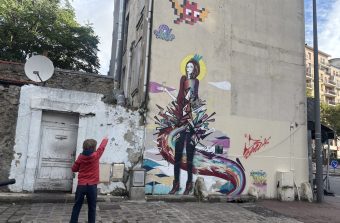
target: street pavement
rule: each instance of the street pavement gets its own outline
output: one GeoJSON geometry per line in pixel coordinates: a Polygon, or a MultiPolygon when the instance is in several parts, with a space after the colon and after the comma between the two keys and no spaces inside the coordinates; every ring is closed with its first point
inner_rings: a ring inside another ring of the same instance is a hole
{"type": "Polygon", "coordinates": [[[311,203],[298,201],[290,202],[281,202],[274,200],[266,200],[258,201],[257,204],[258,205],[271,210],[277,212],[286,216],[289,216],[298,220],[302,222],[315,223],[340,223],[339,211],[340,209],[340,196],[324,196],[324,203],[311,203]]]}
{"type": "MultiPolygon", "coordinates": [[[[284,223],[295,223],[299,222],[318,223],[340,223],[339,213],[340,207],[340,196],[324,196],[325,200],[322,204],[316,203],[309,203],[305,201],[283,202],[276,200],[260,200],[256,201],[249,199],[238,200],[232,204],[225,199],[214,199],[204,202],[197,202],[193,196],[160,196],[147,197],[147,201],[131,201],[121,197],[116,197],[104,195],[98,196],[97,211],[97,222],[115,222],[119,223],[142,222],[154,223],[171,222],[195,222],[200,223],[213,222],[238,222],[245,223],[249,222],[284,223]],[[243,202],[247,200],[251,202],[243,202]]],[[[0,193],[0,223],[5,222],[27,222],[38,223],[49,222],[53,223],[62,222],[68,222],[71,214],[73,203],[74,195],[70,194],[42,193],[35,193],[31,194],[27,193],[20,194],[16,193],[0,193]]],[[[79,222],[87,222],[87,204],[84,204],[80,215],[79,222]]]]}
{"type": "MultiPolygon", "coordinates": [[[[97,222],[120,222],[124,223],[133,222],[145,223],[156,222],[195,222],[199,223],[214,222],[234,222],[251,223],[255,222],[280,223],[297,223],[297,220],[273,212],[269,210],[263,211],[261,207],[257,208],[257,206],[253,203],[239,205],[235,203],[210,203],[194,202],[168,203],[163,201],[153,202],[119,201],[121,202],[99,202],[97,206],[97,222]]],[[[51,223],[58,222],[68,222],[72,208],[72,203],[43,203],[21,204],[3,204],[0,204],[0,222],[47,222],[51,223]]],[[[87,222],[87,206],[84,205],[80,214],[79,222],[87,222]]]]}

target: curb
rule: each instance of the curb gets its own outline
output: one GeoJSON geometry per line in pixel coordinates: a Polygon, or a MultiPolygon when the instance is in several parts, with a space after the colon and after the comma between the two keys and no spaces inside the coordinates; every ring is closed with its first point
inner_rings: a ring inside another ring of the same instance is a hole
{"type": "Polygon", "coordinates": [[[231,197],[224,195],[208,195],[208,197],[200,200],[194,196],[192,195],[146,195],[145,197],[147,202],[163,201],[166,202],[196,202],[217,203],[228,203],[226,202],[233,203],[238,203],[255,202],[256,198],[252,196],[247,195],[243,195],[232,197],[231,197]]]}
{"type": "MultiPolygon", "coordinates": [[[[234,197],[229,197],[225,195],[210,195],[206,198],[200,200],[192,195],[146,195],[144,200],[130,200],[126,197],[107,195],[98,195],[97,202],[117,202],[130,201],[159,202],[159,201],[166,202],[194,202],[217,203],[224,203],[228,202],[237,203],[256,202],[256,198],[252,196],[246,195],[242,195],[234,197]]],[[[56,193],[0,193],[0,203],[57,203],[74,203],[74,194],[56,193]]]]}
{"type": "MultiPolygon", "coordinates": [[[[74,203],[74,194],[56,193],[41,193],[37,194],[31,193],[0,193],[0,203],[74,203]]],[[[122,197],[107,195],[98,195],[97,200],[97,202],[118,202],[128,200],[124,197],[122,197]]],[[[83,202],[86,202],[86,198],[85,201],[83,202]]]]}

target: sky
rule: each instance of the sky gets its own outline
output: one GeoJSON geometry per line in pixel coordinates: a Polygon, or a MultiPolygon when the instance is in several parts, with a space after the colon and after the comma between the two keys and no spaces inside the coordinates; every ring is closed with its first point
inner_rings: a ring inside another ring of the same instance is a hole
{"type": "MultiPolygon", "coordinates": [[[[317,0],[318,37],[318,49],[328,54],[333,58],[340,58],[340,0],[317,0]]],[[[313,9],[312,0],[304,0],[305,4],[305,41],[309,46],[313,46],[313,19],[312,15],[313,9]]]]}
{"type": "Polygon", "coordinates": [[[92,27],[94,28],[95,34],[99,36],[100,42],[98,46],[99,50],[98,54],[100,65],[99,74],[107,75],[109,69],[111,54],[112,38],[113,24],[113,20],[114,0],[71,0],[70,2],[75,10],[77,21],[82,25],[88,24],[88,22],[93,24],[92,27]]]}
{"type": "MultiPolygon", "coordinates": [[[[109,68],[111,53],[113,21],[114,0],[72,0],[71,3],[75,10],[78,23],[85,25],[88,22],[92,23],[95,33],[99,36],[100,40],[98,56],[99,58],[101,67],[99,71],[102,75],[107,75],[109,68]]],[[[318,45],[320,50],[332,56],[332,58],[340,58],[340,0],[317,0],[318,31],[318,45]]],[[[309,46],[313,46],[313,31],[312,4],[313,0],[304,0],[305,6],[305,41],[309,46]]]]}

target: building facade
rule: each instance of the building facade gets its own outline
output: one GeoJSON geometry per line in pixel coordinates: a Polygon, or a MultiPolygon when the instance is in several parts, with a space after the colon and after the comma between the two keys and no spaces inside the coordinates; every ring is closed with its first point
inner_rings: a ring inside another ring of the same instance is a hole
{"type": "MultiPolygon", "coordinates": [[[[333,106],[340,104],[340,67],[336,64],[336,60],[332,60],[330,55],[321,51],[319,51],[318,59],[319,63],[319,78],[320,100],[321,102],[333,106]]],[[[310,96],[314,96],[314,51],[312,47],[305,45],[306,71],[306,83],[307,91],[310,96]]]]}
{"type": "Polygon", "coordinates": [[[243,1],[176,0],[156,1],[120,1],[126,3],[124,18],[124,40],[126,51],[122,55],[121,71],[118,85],[123,90],[130,104],[139,107],[146,118],[146,131],[144,145],[144,167],[146,171],[146,194],[185,193],[197,179],[203,180],[208,194],[224,194],[228,196],[236,196],[247,193],[250,189],[254,189],[258,195],[270,198],[278,196],[278,187],[289,189],[308,181],[306,103],[304,47],[304,8],[303,1],[267,1],[263,3],[243,1]]]}
{"type": "MultiPolygon", "coordinates": [[[[340,64],[338,58],[331,59],[331,55],[328,54],[321,51],[318,52],[319,72],[319,80],[320,98],[320,102],[326,104],[330,106],[335,106],[340,104],[340,64]]],[[[314,95],[314,49],[306,44],[305,46],[306,75],[306,85],[307,95],[313,97],[314,95]]],[[[329,143],[330,145],[329,155],[331,159],[338,159],[340,156],[340,152],[339,148],[340,143],[339,140],[335,140],[331,139],[329,143]]],[[[328,144],[324,146],[324,150],[328,151],[328,144]]],[[[325,158],[328,156],[328,152],[324,152],[325,158]]]]}

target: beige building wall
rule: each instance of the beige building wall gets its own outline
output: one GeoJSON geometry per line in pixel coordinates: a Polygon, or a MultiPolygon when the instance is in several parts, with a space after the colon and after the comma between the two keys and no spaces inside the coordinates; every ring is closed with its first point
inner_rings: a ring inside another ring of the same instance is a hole
{"type": "MultiPolygon", "coordinates": [[[[321,51],[319,51],[318,59],[319,63],[319,79],[320,97],[320,101],[329,105],[333,106],[340,103],[340,69],[331,65],[329,62],[331,55],[328,54],[321,51]]],[[[307,91],[309,95],[314,96],[314,52],[312,47],[305,45],[306,71],[306,83],[307,91]]]]}
{"type": "MultiPolygon", "coordinates": [[[[223,193],[231,195],[246,194],[250,187],[255,187],[260,195],[272,198],[277,196],[277,175],[279,171],[291,172],[297,185],[308,180],[307,155],[305,78],[304,51],[304,10],[303,1],[267,1],[260,3],[256,1],[218,0],[196,0],[198,12],[191,8],[188,12],[194,15],[199,13],[204,16],[204,10],[208,12],[207,17],[190,25],[183,21],[176,25],[173,21],[180,17],[176,13],[176,2],[182,5],[183,1],[163,1],[154,1],[153,24],[153,32],[160,31],[159,26],[166,25],[169,29],[165,36],[153,34],[152,41],[152,51],[149,90],[149,108],[144,158],[147,170],[146,193],[165,194],[171,190],[174,177],[173,164],[161,155],[157,146],[156,121],[155,115],[159,120],[159,106],[165,109],[174,98],[178,94],[180,81],[185,69],[185,61],[197,54],[202,55],[198,94],[200,98],[206,101],[207,114],[217,113],[212,117],[216,120],[209,123],[209,128],[214,129],[214,133],[201,142],[207,146],[206,150],[213,153],[210,159],[205,159],[196,151],[195,157],[203,158],[199,161],[193,163],[196,169],[213,170],[207,175],[194,173],[194,180],[199,176],[203,176],[209,193],[223,193]],[[215,153],[213,140],[218,140],[217,144],[224,145],[222,154],[215,153]],[[219,171],[228,173],[231,180],[219,176],[219,171]],[[252,151],[248,155],[243,151],[252,151]],[[218,139],[223,136],[224,141],[218,139]]],[[[181,193],[185,187],[187,171],[181,169],[181,193]]],[[[182,9],[178,6],[177,13],[182,9]]]]}
{"type": "Polygon", "coordinates": [[[147,39],[146,36],[148,24],[147,16],[148,12],[148,1],[144,0],[140,0],[136,1],[126,1],[126,6],[124,26],[123,30],[124,34],[123,40],[122,61],[120,79],[120,89],[124,91],[124,95],[128,106],[138,108],[144,100],[144,82],[145,68],[147,39]]]}

